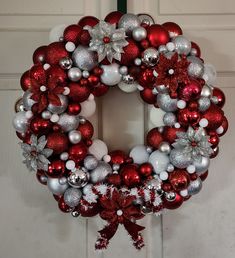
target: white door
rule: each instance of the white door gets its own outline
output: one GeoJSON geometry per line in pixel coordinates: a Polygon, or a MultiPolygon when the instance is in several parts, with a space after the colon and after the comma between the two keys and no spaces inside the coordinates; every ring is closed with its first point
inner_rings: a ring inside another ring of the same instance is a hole
{"type": "MultiPolygon", "coordinates": [[[[7,258],[41,258],[45,257],[88,258],[99,257],[106,258],[129,257],[133,256],[141,258],[219,258],[223,257],[233,258],[235,251],[234,194],[235,175],[233,166],[235,155],[234,149],[235,139],[233,135],[235,124],[233,117],[235,110],[234,102],[235,94],[234,82],[235,78],[235,2],[231,0],[220,1],[216,0],[128,0],[128,12],[151,14],[157,22],[174,21],[180,24],[189,38],[199,43],[203,51],[203,55],[207,61],[213,63],[218,71],[218,86],[223,88],[227,96],[227,103],[225,110],[230,122],[230,131],[222,139],[220,156],[212,162],[209,178],[205,183],[201,194],[193,198],[179,210],[168,212],[159,218],[147,217],[142,222],[146,229],[144,234],[146,245],[143,251],[138,252],[132,248],[129,238],[121,227],[111,242],[109,249],[103,253],[95,253],[94,248],[97,232],[104,223],[99,219],[75,219],[58,211],[56,203],[47,190],[37,183],[33,174],[29,174],[26,169],[21,163],[20,151],[14,131],[11,126],[11,120],[14,112],[13,107],[16,99],[21,93],[19,83],[20,74],[30,67],[32,54],[35,48],[48,42],[48,32],[51,27],[63,23],[70,24],[76,22],[82,15],[94,15],[98,17],[103,17],[110,11],[116,9],[116,1],[110,0],[72,0],[68,1],[58,0],[42,1],[30,0],[19,1],[13,0],[1,0],[0,17],[0,108],[1,133],[0,138],[1,149],[0,164],[0,187],[1,191],[0,200],[1,213],[0,218],[0,257],[7,258]]],[[[144,133],[149,126],[148,119],[148,109],[135,94],[125,94],[117,90],[111,90],[99,103],[99,110],[92,120],[97,129],[95,134],[103,138],[111,148],[129,148],[135,144],[143,142],[144,138],[144,133]]]]}

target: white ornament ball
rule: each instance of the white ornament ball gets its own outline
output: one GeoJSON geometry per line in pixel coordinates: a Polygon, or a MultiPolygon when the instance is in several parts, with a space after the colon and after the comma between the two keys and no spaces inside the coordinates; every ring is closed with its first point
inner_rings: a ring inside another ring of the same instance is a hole
{"type": "Polygon", "coordinates": [[[149,154],[145,145],[138,145],[133,148],[132,149],[130,152],[129,156],[132,158],[133,158],[133,162],[137,164],[141,164],[147,162],[149,158],[149,154]]]}
{"type": "Polygon", "coordinates": [[[95,100],[87,100],[85,101],[81,103],[80,102],[81,107],[81,111],[79,115],[84,117],[86,118],[90,117],[95,113],[96,109],[96,104],[95,100]]]}
{"type": "Polygon", "coordinates": [[[89,153],[96,157],[98,160],[102,160],[103,157],[108,154],[108,149],[106,144],[102,141],[98,139],[94,139],[92,144],[89,148],[89,153]]]}
{"type": "Polygon", "coordinates": [[[149,113],[149,117],[152,124],[157,127],[165,125],[164,124],[163,120],[164,118],[165,112],[162,110],[153,106],[152,106],[149,113]]]}
{"type": "Polygon", "coordinates": [[[65,46],[65,47],[68,52],[73,52],[74,51],[76,47],[74,43],[72,42],[67,42],[65,46]]]}
{"type": "Polygon", "coordinates": [[[51,31],[49,33],[49,41],[52,42],[60,41],[63,37],[64,31],[67,26],[66,24],[60,24],[62,25],[58,25],[51,29],[51,31]]]}
{"type": "Polygon", "coordinates": [[[132,83],[127,83],[123,81],[122,80],[119,84],[118,82],[118,86],[123,92],[130,93],[131,93],[137,90],[138,88],[138,84],[136,82],[132,83]]]}
{"type": "Polygon", "coordinates": [[[149,158],[149,163],[151,163],[153,167],[156,174],[160,174],[162,172],[166,171],[169,163],[169,159],[168,155],[157,150],[153,152],[152,152],[149,158]]]}
{"type": "Polygon", "coordinates": [[[119,71],[119,65],[115,63],[108,65],[102,65],[101,67],[103,70],[103,72],[101,76],[101,82],[109,86],[113,86],[117,84],[121,81],[122,77],[122,76],[119,71]]]}
{"type": "Polygon", "coordinates": [[[26,112],[22,111],[21,111],[17,113],[16,113],[13,120],[13,125],[16,131],[20,133],[24,133],[26,132],[28,128],[29,122],[26,116],[26,112]]]}

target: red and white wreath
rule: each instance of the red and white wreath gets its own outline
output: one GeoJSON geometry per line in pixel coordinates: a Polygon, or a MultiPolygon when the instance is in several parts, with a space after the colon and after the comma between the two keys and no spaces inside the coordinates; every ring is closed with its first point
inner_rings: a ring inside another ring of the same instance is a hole
{"type": "Polygon", "coordinates": [[[32,68],[24,73],[21,78],[21,86],[24,92],[23,97],[16,104],[16,113],[13,124],[18,136],[21,140],[20,145],[23,151],[24,162],[28,169],[35,172],[39,182],[45,185],[54,196],[61,211],[70,213],[75,217],[80,216],[89,217],[98,215],[108,223],[99,233],[96,249],[105,249],[121,223],[132,238],[134,246],[138,249],[143,248],[144,242],[140,232],[145,228],[135,223],[147,214],[160,214],[163,209],[175,209],[202,189],[202,182],[207,177],[210,160],[218,154],[219,138],[227,132],[228,122],[222,110],[226,99],[221,89],[215,87],[216,71],[212,65],[204,63],[199,46],[185,37],[177,24],[170,22],[155,24],[151,16],[144,14],[137,15],[112,12],[103,21],[91,16],[83,17],[77,24],[57,27],[51,31],[50,38],[53,42],[46,46],[42,46],[34,51],[32,68]],[[95,98],[104,95],[112,87],[118,87],[123,91],[128,93],[138,91],[143,101],[152,106],[151,122],[156,123],[155,109],[160,109],[164,112],[162,126],[153,128],[147,133],[145,145],[138,145],[132,148],[128,154],[120,150],[109,151],[106,143],[99,139],[93,139],[94,128],[88,119],[94,114],[96,107],[95,98]]]}

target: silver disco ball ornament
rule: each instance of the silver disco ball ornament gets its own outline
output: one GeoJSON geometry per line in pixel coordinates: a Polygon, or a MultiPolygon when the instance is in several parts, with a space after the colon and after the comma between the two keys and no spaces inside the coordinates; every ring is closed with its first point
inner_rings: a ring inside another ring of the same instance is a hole
{"type": "Polygon", "coordinates": [[[89,179],[89,173],[86,172],[80,169],[77,169],[77,170],[71,173],[68,178],[68,184],[75,188],[81,188],[83,187],[88,183],[89,179]]]}
{"type": "Polygon", "coordinates": [[[158,51],[154,48],[147,48],[143,53],[142,62],[148,66],[154,66],[156,65],[158,61],[159,55],[158,51]]]}

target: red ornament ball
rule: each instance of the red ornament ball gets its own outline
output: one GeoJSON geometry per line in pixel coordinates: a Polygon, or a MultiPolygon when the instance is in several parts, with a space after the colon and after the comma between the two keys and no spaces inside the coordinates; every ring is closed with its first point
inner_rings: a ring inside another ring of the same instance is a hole
{"type": "Polygon", "coordinates": [[[211,104],[211,105],[207,111],[203,114],[203,118],[207,119],[208,120],[208,124],[207,128],[213,130],[215,130],[221,126],[224,120],[224,113],[221,109],[221,108],[214,104],[211,104]]]}
{"type": "Polygon", "coordinates": [[[140,95],[141,97],[144,101],[145,102],[149,104],[155,104],[156,100],[156,94],[153,94],[153,93],[152,89],[148,88],[143,89],[145,90],[140,91],[140,95]]]}
{"type": "Polygon", "coordinates": [[[50,65],[54,64],[58,64],[60,60],[61,59],[69,56],[69,54],[66,50],[63,42],[54,42],[49,45],[48,46],[46,52],[46,62],[50,64],[50,65]]]}
{"type": "Polygon", "coordinates": [[[49,177],[56,178],[63,176],[63,175],[65,172],[65,165],[63,161],[61,160],[54,160],[49,164],[48,169],[48,171],[46,173],[49,177]]]}
{"type": "Polygon", "coordinates": [[[121,61],[122,65],[129,65],[133,64],[134,60],[140,55],[140,50],[137,44],[134,40],[130,39],[127,40],[129,44],[123,48],[124,53],[122,53],[121,57],[121,61]]]}
{"type": "Polygon", "coordinates": [[[91,139],[94,133],[94,128],[92,124],[91,125],[90,121],[86,120],[86,122],[84,123],[80,123],[77,129],[79,131],[80,131],[81,134],[83,139],[86,140],[87,140],[91,139]]]}
{"type": "Polygon", "coordinates": [[[150,43],[153,47],[159,47],[161,45],[165,45],[170,40],[168,31],[162,26],[158,24],[155,24],[148,27],[147,32],[147,37],[150,43]]]}
{"type": "Polygon", "coordinates": [[[107,182],[112,185],[119,186],[121,185],[121,178],[119,174],[112,174],[107,177],[107,182]]]}
{"type": "Polygon", "coordinates": [[[73,24],[69,26],[64,30],[64,40],[68,42],[72,42],[76,44],[78,42],[79,38],[79,36],[82,30],[81,26],[80,26],[76,24],[73,24]]]}
{"type": "Polygon", "coordinates": [[[227,118],[224,116],[223,119],[223,121],[221,125],[222,129],[223,129],[222,132],[218,133],[218,134],[220,137],[224,135],[227,131],[228,129],[228,124],[229,126],[227,118]]]}
{"type": "Polygon", "coordinates": [[[33,60],[34,64],[44,64],[45,62],[45,58],[47,46],[43,46],[39,47],[34,51],[33,56],[33,60]]]}
{"type": "Polygon", "coordinates": [[[176,195],[175,199],[171,201],[170,201],[165,198],[163,200],[163,207],[167,208],[168,209],[175,209],[179,208],[182,204],[184,200],[184,198],[177,193],[175,193],[176,195]]]}
{"type": "Polygon", "coordinates": [[[191,79],[189,83],[184,86],[181,87],[179,91],[179,95],[180,99],[187,101],[198,99],[200,96],[201,91],[202,87],[200,83],[198,81],[191,79]]]}
{"type": "Polygon", "coordinates": [[[166,141],[172,144],[174,141],[175,143],[175,141],[177,137],[177,132],[182,132],[186,131],[182,128],[177,128],[166,126],[165,125],[163,133],[163,137],[164,141],[166,141]]]}
{"type": "Polygon", "coordinates": [[[56,83],[61,86],[66,86],[67,77],[67,73],[58,65],[51,65],[51,66],[46,72],[48,80],[49,78],[53,78],[54,82],[55,83],[56,83]]]}
{"type": "Polygon", "coordinates": [[[49,148],[53,150],[53,154],[59,154],[68,150],[68,139],[66,135],[60,132],[53,132],[47,136],[47,148],[49,148]]]}
{"type": "Polygon", "coordinates": [[[82,102],[88,99],[89,95],[90,95],[90,91],[89,87],[82,86],[81,84],[73,82],[72,81],[69,85],[70,92],[69,95],[68,95],[71,100],[75,102],[82,102]]]}
{"type": "Polygon", "coordinates": [[[32,87],[31,82],[30,75],[30,71],[27,71],[23,73],[20,80],[20,84],[23,91],[26,91],[32,87]]]}
{"type": "Polygon", "coordinates": [[[118,11],[114,11],[110,13],[105,17],[104,21],[111,24],[117,24],[122,16],[123,16],[123,13],[118,11]]]}
{"type": "Polygon", "coordinates": [[[167,23],[163,23],[162,25],[169,33],[171,37],[175,37],[183,34],[182,30],[179,25],[173,22],[165,22],[167,23]]]}
{"type": "Polygon", "coordinates": [[[138,166],[134,164],[129,164],[127,165],[126,165],[122,168],[120,173],[123,183],[128,187],[134,187],[138,185],[141,181],[140,176],[138,172],[138,166]]]}
{"type": "Polygon", "coordinates": [[[97,97],[98,97],[102,96],[106,94],[110,88],[110,87],[102,83],[98,83],[98,84],[94,86],[92,90],[92,94],[97,97]]]}
{"type": "Polygon", "coordinates": [[[155,78],[153,72],[153,70],[151,69],[145,69],[140,72],[138,80],[140,85],[144,87],[152,89],[155,82],[155,78]]]}
{"type": "Polygon", "coordinates": [[[85,158],[87,154],[88,150],[86,145],[82,142],[77,143],[79,144],[72,145],[69,149],[68,154],[69,152],[69,158],[75,161],[75,162],[79,162],[85,158]]]}
{"type": "Polygon", "coordinates": [[[213,152],[210,156],[211,159],[215,158],[219,153],[219,146],[218,146],[214,148],[213,151],[213,152]]]}
{"type": "Polygon", "coordinates": [[[208,175],[208,170],[199,176],[202,181],[205,181],[207,179],[208,175]]]}
{"type": "Polygon", "coordinates": [[[68,105],[67,110],[68,114],[73,115],[78,115],[81,111],[81,105],[79,103],[73,102],[69,104],[68,105]]]}
{"type": "Polygon", "coordinates": [[[65,213],[68,213],[72,211],[74,209],[72,208],[66,204],[63,197],[61,197],[58,202],[58,206],[61,211],[65,213]]]}
{"type": "Polygon", "coordinates": [[[139,170],[140,175],[147,177],[151,175],[153,171],[153,168],[151,164],[149,163],[144,163],[140,165],[139,170]]]}
{"type": "Polygon", "coordinates": [[[78,23],[83,29],[84,26],[88,26],[86,25],[93,27],[98,23],[99,23],[99,19],[93,16],[86,16],[82,18],[81,18],[78,23]]]}
{"type": "Polygon", "coordinates": [[[217,147],[220,141],[220,139],[218,135],[215,131],[211,131],[207,134],[209,135],[209,140],[207,141],[213,145],[210,147],[214,148],[217,147]]]}
{"type": "Polygon", "coordinates": [[[197,46],[199,45],[194,42],[191,42],[191,46],[192,48],[195,52],[195,56],[200,57],[201,55],[201,51],[199,46],[197,46]]]}
{"type": "Polygon", "coordinates": [[[81,199],[80,204],[77,210],[78,210],[81,216],[84,217],[91,217],[95,216],[100,212],[101,208],[99,204],[97,203],[88,204],[85,200],[81,199]]]}
{"type": "Polygon", "coordinates": [[[217,97],[218,102],[219,103],[215,104],[221,108],[223,108],[224,105],[226,100],[225,95],[221,89],[216,87],[214,87],[212,94],[214,97],[217,97]]]}
{"type": "Polygon", "coordinates": [[[79,35],[78,39],[80,44],[83,45],[89,45],[89,43],[91,39],[91,37],[88,31],[86,30],[82,30],[80,34],[79,35]]]}
{"type": "Polygon", "coordinates": [[[152,129],[148,132],[146,140],[147,140],[147,145],[148,145],[154,148],[154,149],[158,149],[158,148],[160,144],[163,140],[163,136],[162,135],[158,130],[158,128],[154,128],[152,129]]]}
{"type": "Polygon", "coordinates": [[[35,64],[35,66],[34,64],[30,70],[30,78],[36,80],[40,85],[44,85],[46,82],[46,72],[41,64],[35,64]]]}
{"type": "Polygon", "coordinates": [[[189,108],[185,108],[178,111],[178,116],[177,114],[178,121],[181,125],[187,127],[188,125],[195,126],[198,124],[201,118],[200,112],[196,110],[190,110],[189,108]]]}
{"type": "Polygon", "coordinates": [[[42,180],[42,177],[46,177],[45,172],[41,170],[37,170],[36,177],[39,182],[44,185],[47,185],[47,181],[46,180],[42,180]]]}
{"type": "Polygon", "coordinates": [[[127,158],[127,155],[125,154],[126,153],[120,150],[116,150],[109,153],[109,154],[111,158],[110,164],[111,163],[112,164],[120,164],[118,165],[124,164],[127,158]]]}
{"type": "Polygon", "coordinates": [[[170,182],[172,186],[175,191],[179,191],[183,190],[187,188],[190,182],[190,178],[188,174],[185,170],[179,170],[181,169],[177,170],[176,170],[171,173],[170,172],[169,181],[170,182]]]}
{"type": "Polygon", "coordinates": [[[31,132],[37,135],[45,135],[49,133],[52,128],[52,124],[53,125],[51,121],[49,120],[44,120],[43,118],[39,117],[35,117],[31,120],[30,124],[30,128],[31,132]]]}

